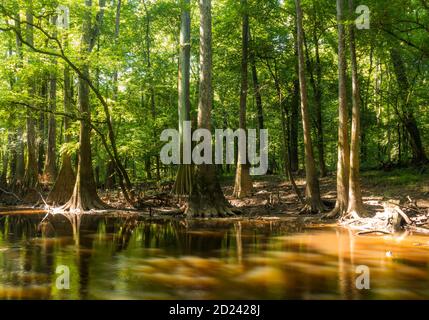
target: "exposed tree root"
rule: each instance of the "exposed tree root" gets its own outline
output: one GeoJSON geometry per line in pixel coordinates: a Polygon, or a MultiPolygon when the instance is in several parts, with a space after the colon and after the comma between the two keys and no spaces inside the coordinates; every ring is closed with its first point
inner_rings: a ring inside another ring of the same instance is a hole
{"type": "Polygon", "coordinates": [[[325,220],[331,219],[335,219],[342,216],[345,216],[347,213],[345,209],[339,208],[341,207],[337,205],[329,212],[328,212],[322,216],[322,219],[327,219],[325,220]]]}
{"type": "Polygon", "coordinates": [[[354,210],[350,212],[340,219],[339,224],[350,229],[359,231],[356,234],[361,235],[373,233],[392,234],[399,231],[407,230],[419,233],[429,234],[429,229],[424,228],[417,226],[421,218],[418,216],[412,219],[397,205],[389,202],[383,202],[384,212],[379,212],[373,217],[361,217],[362,212],[358,212],[354,210]]]}
{"type": "Polygon", "coordinates": [[[80,200],[82,199],[77,199],[77,197],[72,197],[68,203],[61,207],[62,211],[67,211],[75,213],[82,213],[87,212],[93,210],[105,210],[110,208],[110,207],[99,199],[87,199],[84,201],[80,200]]]}
{"type": "Polygon", "coordinates": [[[311,201],[311,199],[308,199],[304,201],[306,203],[302,209],[301,209],[299,214],[304,215],[315,215],[320,214],[326,211],[328,209],[327,208],[323,202],[324,201],[318,200],[320,201],[311,201]]]}
{"type": "Polygon", "coordinates": [[[65,205],[61,207],[61,210],[66,211],[73,213],[81,213],[93,210],[105,210],[111,208],[100,199],[96,192],[90,192],[82,190],[80,185],[76,185],[73,194],[71,198],[65,205]]]}
{"type": "Polygon", "coordinates": [[[185,214],[187,218],[194,218],[199,217],[203,218],[210,217],[231,217],[235,216],[235,214],[230,206],[226,205],[214,205],[210,206],[206,204],[205,205],[197,207],[195,205],[191,205],[186,208],[185,214]]]}
{"type": "Polygon", "coordinates": [[[194,181],[191,194],[189,197],[186,207],[185,214],[187,218],[198,217],[227,217],[235,215],[230,204],[226,199],[219,184],[216,172],[216,168],[212,165],[198,165],[195,169],[194,181]]]}

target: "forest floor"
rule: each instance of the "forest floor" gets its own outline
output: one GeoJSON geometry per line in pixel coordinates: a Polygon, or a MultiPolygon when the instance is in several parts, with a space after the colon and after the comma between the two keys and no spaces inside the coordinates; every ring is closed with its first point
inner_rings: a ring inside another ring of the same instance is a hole
{"type": "MultiPolygon", "coordinates": [[[[408,203],[410,198],[418,208],[429,210],[429,168],[423,169],[408,169],[394,170],[390,172],[378,171],[367,171],[362,173],[362,191],[365,208],[370,214],[375,214],[383,210],[383,206],[384,202],[391,202],[401,204],[408,203]]],[[[228,200],[235,206],[243,209],[246,215],[252,216],[271,215],[277,216],[286,215],[298,215],[302,206],[292,188],[290,183],[281,177],[271,176],[261,177],[254,181],[255,192],[253,196],[242,200],[238,200],[228,196],[228,200]]],[[[336,197],[336,178],[335,174],[330,174],[326,177],[320,179],[321,196],[323,200],[334,204],[336,197]]],[[[305,180],[303,176],[297,176],[296,182],[303,196],[305,192],[305,180]]],[[[232,180],[224,189],[226,195],[232,194],[232,180]]]]}
{"type": "MultiPolygon", "coordinates": [[[[366,210],[372,215],[382,211],[386,202],[391,202],[399,205],[412,202],[414,206],[423,212],[429,213],[429,167],[417,169],[398,169],[387,172],[383,171],[363,171],[362,176],[362,184],[363,198],[366,210]]],[[[254,178],[254,192],[252,196],[244,199],[236,199],[231,196],[233,191],[233,177],[225,177],[222,181],[222,187],[227,198],[231,204],[242,211],[241,217],[257,219],[292,217],[297,217],[302,206],[292,188],[290,183],[280,176],[262,176],[254,178]]],[[[152,186],[146,184],[140,193],[141,199],[139,212],[153,216],[168,215],[180,216],[179,208],[183,205],[183,201],[170,194],[172,183],[168,183],[161,186],[152,186]]],[[[22,211],[29,208],[43,210],[43,202],[39,201],[38,205],[21,203],[11,206],[11,202],[16,201],[14,196],[0,193],[0,212],[13,211],[22,211]]],[[[323,200],[333,205],[336,197],[336,177],[333,173],[319,180],[323,200]]],[[[116,210],[130,209],[123,200],[119,191],[111,192],[100,191],[101,198],[116,210]]],[[[304,195],[305,181],[304,176],[298,174],[295,178],[300,191],[304,195]]],[[[320,216],[303,217],[310,220],[321,218],[320,216]]]]}

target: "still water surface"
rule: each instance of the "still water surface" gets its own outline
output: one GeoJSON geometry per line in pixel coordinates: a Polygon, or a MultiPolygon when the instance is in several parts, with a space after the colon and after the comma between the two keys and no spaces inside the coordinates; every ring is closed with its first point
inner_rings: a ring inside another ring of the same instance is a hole
{"type": "Polygon", "coordinates": [[[354,236],[347,230],[331,227],[308,228],[294,220],[269,221],[243,220],[230,221],[212,220],[200,220],[187,222],[171,219],[147,219],[132,216],[125,218],[117,216],[84,216],[78,221],[69,220],[62,216],[51,217],[41,223],[44,215],[38,214],[26,215],[14,214],[0,216],[0,299],[400,299],[429,299],[429,238],[409,235],[385,236],[354,236]],[[360,290],[356,289],[356,268],[361,264],[370,268],[370,290],[360,290]],[[56,283],[58,266],[67,266],[70,270],[70,290],[57,290],[56,283]]]}

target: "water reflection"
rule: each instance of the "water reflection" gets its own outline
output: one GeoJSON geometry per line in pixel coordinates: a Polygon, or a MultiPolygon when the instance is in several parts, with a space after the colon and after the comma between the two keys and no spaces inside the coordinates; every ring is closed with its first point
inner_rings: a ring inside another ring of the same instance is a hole
{"type": "Polygon", "coordinates": [[[144,219],[137,215],[111,215],[107,216],[85,215],[78,217],[12,214],[0,217],[0,299],[264,299],[362,299],[429,298],[429,258],[428,254],[429,238],[406,235],[375,237],[358,237],[345,230],[331,227],[323,228],[305,228],[296,220],[263,221],[251,220],[197,220],[190,222],[172,219],[144,219]],[[360,265],[367,265],[371,272],[371,290],[358,290],[356,286],[356,268],[360,265]],[[56,288],[56,268],[60,265],[69,266],[71,274],[71,290],[60,290],[56,288]]]}

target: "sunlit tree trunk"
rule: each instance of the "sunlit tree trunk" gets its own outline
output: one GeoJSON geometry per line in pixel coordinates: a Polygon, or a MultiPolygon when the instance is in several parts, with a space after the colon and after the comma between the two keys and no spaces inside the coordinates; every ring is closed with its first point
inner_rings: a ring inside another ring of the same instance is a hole
{"type": "Polygon", "coordinates": [[[346,72],[347,65],[346,58],[346,40],[344,20],[344,0],[337,0],[338,41],[338,61],[339,83],[339,115],[338,138],[338,151],[337,174],[337,198],[335,208],[326,217],[331,218],[347,213],[348,206],[349,182],[350,158],[350,150],[348,134],[348,121],[347,98],[347,94],[346,83],[347,79],[346,72]]]}
{"type": "MultiPolygon", "coordinates": [[[[115,45],[118,45],[119,41],[120,27],[120,22],[121,12],[122,0],[118,0],[116,9],[115,24],[115,32],[114,37],[115,45]]],[[[114,95],[114,100],[117,101],[118,97],[118,70],[114,70],[113,81],[114,85],[113,83],[114,89],[113,87],[114,95]]]]}
{"type": "MultiPolygon", "coordinates": [[[[25,148],[23,134],[24,129],[23,124],[19,123],[11,138],[13,141],[13,147],[11,153],[11,158],[9,170],[10,172],[9,183],[12,190],[16,191],[20,191],[23,185],[25,172],[25,148]]],[[[16,48],[16,52],[18,59],[17,66],[22,68],[23,64],[23,57],[22,42],[19,36],[22,32],[20,15],[15,13],[14,20],[14,24],[17,31],[15,38],[16,48]]],[[[20,79],[17,77],[14,82],[20,79]]]]}
{"type": "MultiPolygon", "coordinates": [[[[298,147],[299,125],[300,117],[299,119],[300,99],[300,87],[298,71],[298,54],[297,33],[296,26],[295,24],[294,37],[294,51],[295,57],[296,62],[294,66],[294,74],[293,89],[291,105],[289,125],[290,125],[289,132],[289,154],[291,169],[294,173],[299,170],[299,152],[298,147]]],[[[296,19],[295,22],[296,25],[296,19]]]]}
{"type": "MultiPolygon", "coordinates": [[[[51,72],[49,82],[49,107],[50,113],[48,117],[48,139],[46,155],[44,170],[44,178],[45,182],[50,183],[54,183],[57,177],[56,158],[56,121],[54,113],[56,112],[56,103],[57,85],[57,81],[56,70],[51,72]]],[[[55,67],[57,66],[56,60],[54,63],[55,67]]],[[[56,20],[54,18],[54,23],[56,20]]]]}
{"type": "Polygon", "coordinates": [[[249,52],[249,60],[251,67],[253,87],[256,104],[257,110],[258,127],[259,131],[264,129],[264,121],[263,106],[262,101],[261,90],[259,82],[257,69],[255,55],[256,57],[255,48],[255,44],[252,42],[251,37],[250,28],[249,31],[249,39],[253,44],[249,52]]]}
{"type": "MultiPolygon", "coordinates": [[[[67,152],[63,152],[62,157],[62,165],[55,183],[47,199],[48,203],[61,205],[66,203],[72,196],[76,177],[72,166],[71,155],[67,152]]],[[[68,114],[72,113],[72,82],[70,70],[69,66],[65,66],[64,71],[64,98],[63,96],[64,112],[68,114]]],[[[70,119],[67,117],[64,118],[64,141],[66,144],[71,142],[71,137],[69,132],[70,128],[70,119]]]]}
{"type": "MultiPolygon", "coordinates": [[[[246,120],[248,85],[248,66],[249,44],[249,20],[247,4],[247,0],[241,0],[242,10],[243,10],[242,25],[242,53],[241,76],[240,110],[239,123],[239,128],[241,129],[246,130],[246,120]]],[[[234,195],[235,197],[240,198],[250,196],[252,192],[253,186],[250,174],[250,168],[247,156],[247,147],[245,148],[239,148],[237,167],[235,180],[234,195]]]]}
{"type": "MultiPolygon", "coordinates": [[[[29,111],[27,115],[26,121],[27,137],[27,160],[24,181],[24,189],[28,191],[28,190],[36,188],[38,184],[38,171],[37,156],[36,133],[36,121],[31,111],[29,111]]],[[[27,25],[26,30],[26,41],[32,46],[34,41],[33,34],[33,21],[32,4],[30,0],[29,8],[26,14],[27,25]]],[[[36,91],[35,89],[36,83],[34,78],[30,78],[28,82],[28,90],[30,96],[34,96],[36,91]]]]}
{"type": "MultiPolygon", "coordinates": [[[[44,168],[45,162],[45,142],[47,137],[45,128],[46,116],[46,112],[40,112],[39,118],[38,129],[38,171],[40,175],[43,175],[44,168]]],[[[48,77],[43,73],[40,88],[40,96],[44,101],[48,102],[48,77]]]]}
{"type": "Polygon", "coordinates": [[[297,19],[297,33],[298,55],[299,78],[300,84],[301,110],[303,127],[305,154],[306,184],[306,204],[304,211],[312,213],[319,213],[324,210],[324,207],[320,197],[319,181],[315,164],[311,135],[311,126],[308,108],[308,103],[307,88],[305,72],[304,45],[304,39],[301,4],[300,0],[295,0],[297,19]]]}
{"type": "MultiPolygon", "coordinates": [[[[89,84],[84,78],[89,78],[89,67],[87,63],[82,66],[82,71],[83,77],[79,77],[79,87],[78,96],[80,116],[83,118],[80,121],[80,127],[79,142],[80,146],[78,158],[78,166],[75,184],[72,197],[64,207],[65,210],[76,211],[81,212],[88,211],[92,209],[102,209],[106,208],[106,204],[101,201],[97,193],[92,164],[91,137],[91,113],[89,91],[89,84]]],[[[89,53],[91,40],[94,35],[91,26],[91,14],[92,0],[85,0],[85,11],[83,23],[82,52],[85,55],[89,53]]]]}
{"type": "MultiPolygon", "coordinates": [[[[216,166],[213,164],[202,164],[195,167],[192,191],[188,203],[186,213],[188,217],[197,216],[222,216],[232,214],[229,203],[226,200],[221,189],[216,172],[216,166]]],[[[211,117],[213,93],[212,88],[212,28],[211,5],[211,0],[199,0],[200,16],[200,82],[198,112],[198,128],[211,130],[211,117]]]]}
{"type": "Polygon", "coordinates": [[[2,168],[0,176],[0,186],[4,186],[4,188],[7,184],[7,174],[9,159],[9,154],[7,150],[3,150],[1,153],[2,163],[2,168]]]}
{"type": "MultiPolygon", "coordinates": [[[[151,15],[148,7],[147,6],[146,0],[143,0],[143,4],[145,9],[146,17],[146,33],[145,37],[146,45],[146,51],[147,67],[149,74],[149,84],[150,98],[149,96],[150,102],[151,114],[153,123],[155,123],[157,115],[156,108],[155,93],[155,89],[153,83],[154,79],[153,78],[153,72],[151,56],[151,15]]],[[[159,155],[155,155],[155,162],[156,174],[157,180],[160,180],[160,160],[159,155]]],[[[156,130],[154,126],[153,132],[153,136],[156,142],[157,136],[156,130]]]]}
{"type": "Polygon", "coordinates": [[[316,142],[318,153],[318,160],[320,172],[320,177],[325,177],[327,173],[325,161],[324,140],[324,136],[322,116],[322,103],[321,72],[322,72],[320,59],[319,48],[319,41],[316,34],[316,29],[313,32],[313,38],[315,49],[315,62],[310,58],[310,54],[308,48],[306,40],[305,43],[305,49],[308,69],[310,76],[310,81],[313,91],[314,103],[315,121],[316,137],[316,142]]]}
{"type": "Polygon", "coordinates": [[[191,35],[190,1],[191,0],[184,0],[182,3],[181,25],[180,36],[180,53],[179,62],[178,85],[178,110],[180,142],[181,162],[179,166],[173,191],[176,195],[189,195],[192,187],[192,164],[183,164],[183,145],[191,143],[191,141],[184,141],[188,138],[184,133],[184,121],[190,121],[190,81],[191,35]]]}
{"type": "Polygon", "coordinates": [[[288,153],[288,131],[287,110],[284,101],[280,85],[277,76],[275,78],[275,83],[278,99],[279,108],[281,109],[282,137],[283,138],[282,149],[284,164],[285,175],[286,175],[291,185],[299,200],[302,204],[306,204],[304,200],[293,176],[293,174],[288,153]]]}
{"type": "MultiPolygon", "coordinates": [[[[356,54],[354,24],[348,26],[349,32],[349,40],[352,74],[352,120],[351,137],[350,160],[349,192],[348,214],[355,216],[365,215],[365,212],[363,204],[360,180],[360,137],[361,139],[360,130],[361,130],[360,123],[360,110],[361,106],[360,87],[356,54]]],[[[354,4],[354,0],[348,0],[349,7],[349,11],[353,13],[354,4]]]]}
{"type": "Polygon", "coordinates": [[[16,132],[15,139],[16,146],[15,153],[12,158],[11,164],[11,168],[10,168],[13,179],[12,181],[13,189],[18,190],[22,187],[24,182],[25,168],[25,151],[24,134],[23,136],[24,129],[22,125],[19,125],[16,132]]]}

